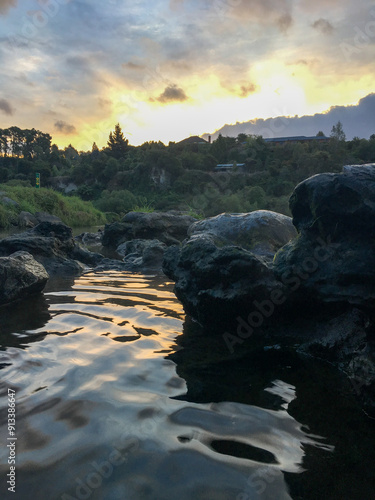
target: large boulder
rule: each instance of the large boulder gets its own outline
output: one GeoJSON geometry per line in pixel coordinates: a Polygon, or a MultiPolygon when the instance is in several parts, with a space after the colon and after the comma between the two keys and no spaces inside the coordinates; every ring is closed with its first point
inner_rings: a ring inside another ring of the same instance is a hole
{"type": "Polygon", "coordinates": [[[124,216],[121,222],[117,222],[105,226],[103,238],[103,245],[115,248],[124,242],[136,239],[157,239],[167,245],[177,244],[186,238],[188,229],[192,223],[197,220],[190,216],[178,213],[168,212],[164,213],[160,212],[145,213],[141,212],[130,212],[124,216]]]}
{"type": "MultiPolygon", "coordinates": [[[[285,282],[285,277],[296,275],[296,269],[306,270],[302,273],[297,292],[301,298],[308,297],[325,302],[344,302],[371,308],[375,305],[375,165],[345,167],[343,174],[320,174],[306,180],[296,187],[290,201],[294,224],[299,232],[299,237],[283,247],[275,256],[274,267],[277,277],[285,282]]],[[[292,288],[297,287],[294,281],[289,278],[292,288]]]]}
{"type": "Polygon", "coordinates": [[[225,213],[200,221],[194,223],[188,230],[188,236],[193,239],[202,237],[210,239],[219,246],[230,245],[236,245],[251,251],[256,254],[267,255],[273,256],[284,245],[298,235],[290,217],[270,211],[264,210],[259,210],[249,213],[233,214],[225,213]]]}
{"type": "Polygon", "coordinates": [[[290,200],[290,206],[293,216],[293,222],[299,232],[305,230],[311,233],[318,234],[324,238],[329,237],[337,241],[345,239],[355,240],[358,236],[367,240],[374,237],[375,233],[375,164],[360,166],[345,166],[343,173],[337,174],[329,173],[316,175],[300,183],[295,189],[290,200]]]}
{"type": "Polygon", "coordinates": [[[73,237],[71,228],[59,222],[42,222],[32,229],[22,233],[16,234],[0,240],[0,256],[7,256],[18,251],[25,251],[31,254],[40,263],[45,267],[50,275],[55,275],[61,273],[77,275],[81,273],[85,265],[94,266],[100,263],[103,258],[102,256],[85,250],[75,243],[73,237]]]}
{"type": "Polygon", "coordinates": [[[17,252],[7,257],[0,257],[0,306],[13,301],[26,298],[28,296],[42,291],[47,283],[49,276],[44,267],[33,258],[33,256],[26,252],[17,252]]]}
{"type": "Polygon", "coordinates": [[[187,232],[190,238],[183,243],[182,247],[172,247],[166,251],[163,264],[163,270],[166,275],[175,281],[175,293],[184,306],[185,311],[205,326],[212,327],[235,324],[237,317],[246,317],[254,312],[254,317],[260,313],[256,305],[271,297],[281,304],[285,299],[286,287],[275,278],[272,269],[272,260],[276,251],[295,236],[296,232],[289,217],[269,211],[261,210],[246,214],[223,214],[194,223],[187,232]]]}
{"type": "Polygon", "coordinates": [[[175,246],[169,248],[165,253],[163,265],[163,270],[166,275],[175,281],[175,292],[177,297],[182,303],[186,312],[209,329],[230,327],[234,325],[237,317],[247,318],[249,313],[258,311],[254,316],[253,320],[258,321],[260,316],[259,309],[263,301],[272,297],[277,301],[284,302],[285,288],[282,283],[276,280],[272,271],[264,259],[245,249],[229,245],[219,248],[213,243],[203,238],[189,241],[181,247],[175,246]]]}

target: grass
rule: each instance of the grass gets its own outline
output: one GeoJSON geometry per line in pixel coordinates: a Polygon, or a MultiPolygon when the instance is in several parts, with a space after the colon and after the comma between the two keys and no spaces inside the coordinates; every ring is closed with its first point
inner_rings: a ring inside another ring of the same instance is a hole
{"type": "Polygon", "coordinates": [[[135,205],[132,209],[133,212],[137,212],[150,213],[154,212],[155,209],[149,204],[144,204],[142,205],[135,205]]]}
{"type": "Polygon", "coordinates": [[[81,200],[80,198],[73,196],[65,196],[50,189],[44,188],[37,189],[33,187],[8,185],[9,184],[1,184],[0,190],[8,197],[18,203],[18,206],[4,204],[0,202],[0,227],[5,228],[9,227],[21,211],[25,211],[34,214],[37,212],[45,212],[57,216],[66,224],[71,227],[87,226],[103,224],[106,222],[106,215],[94,207],[91,202],[81,200]]]}

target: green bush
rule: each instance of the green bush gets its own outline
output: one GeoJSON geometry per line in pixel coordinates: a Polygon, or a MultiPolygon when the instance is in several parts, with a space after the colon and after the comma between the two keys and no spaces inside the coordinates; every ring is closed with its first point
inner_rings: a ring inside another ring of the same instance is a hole
{"type": "Polygon", "coordinates": [[[119,214],[129,212],[137,203],[137,199],[135,195],[128,190],[124,190],[112,191],[104,190],[100,198],[95,201],[95,206],[103,212],[114,212],[119,214]]]}

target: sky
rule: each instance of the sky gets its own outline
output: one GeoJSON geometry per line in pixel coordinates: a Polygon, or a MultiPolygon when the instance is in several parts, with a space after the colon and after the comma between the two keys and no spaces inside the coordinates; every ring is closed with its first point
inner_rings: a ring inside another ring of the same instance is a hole
{"type": "Polygon", "coordinates": [[[118,121],[131,145],[139,145],[146,141],[178,141],[189,136],[215,132],[224,126],[253,120],[321,114],[336,106],[353,106],[374,91],[375,59],[375,1],[362,0],[155,0],[151,2],[120,0],[0,0],[0,127],[35,128],[51,134],[55,143],[64,148],[70,143],[80,150],[90,150],[94,140],[100,148],[105,145],[110,132],[118,121]]]}

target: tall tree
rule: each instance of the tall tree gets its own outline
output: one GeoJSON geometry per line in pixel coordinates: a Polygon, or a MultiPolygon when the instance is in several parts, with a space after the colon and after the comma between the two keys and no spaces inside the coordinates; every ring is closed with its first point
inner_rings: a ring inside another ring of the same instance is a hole
{"type": "Polygon", "coordinates": [[[119,124],[116,124],[114,132],[110,131],[109,138],[107,144],[108,146],[107,151],[109,155],[117,159],[124,158],[126,157],[129,149],[128,140],[124,136],[121,128],[119,124]]]}
{"type": "Polygon", "coordinates": [[[335,139],[336,139],[340,141],[344,141],[346,140],[346,136],[343,130],[343,126],[341,122],[342,121],[338,121],[336,125],[333,125],[330,136],[335,139]]]}

